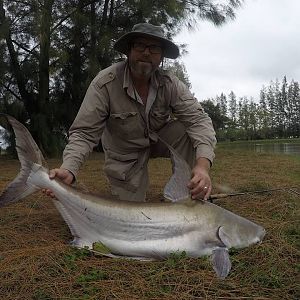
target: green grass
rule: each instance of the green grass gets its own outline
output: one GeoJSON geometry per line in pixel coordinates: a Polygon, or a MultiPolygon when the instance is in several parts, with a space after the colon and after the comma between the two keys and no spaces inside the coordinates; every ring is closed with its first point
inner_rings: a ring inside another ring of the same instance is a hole
{"type": "MultiPolygon", "coordinates": [[[[112,259],[96,255],[85,249],[74,249],[67,244],[72,238],[69,230],[49,198],[39,192],[20,202],[0,209],[0,291],[1,299],[9,300],[22,299],[46,300],[51,299],[139,299],[188,299],[220,299],[293,300],[300,299],[299,279],[300,263],[299,194],[280,191],[227,198],[215,202],[219,205],[264,226],[267,233],[262,243],[245,249],[231,249],[232,270],[226,280],[220,280],[215,276],[209,257],[194,259],[189,258],[182,252],[173,252],[165,261],[145,262],[121,259],[112,259]]],[[[213,193],[220,193],[225,189],[232,192],[261,190],[282,187],[296,187],[300,193],[300,160],[294,156],[256,153],[241,150],[237,151],[228,147],[217,147],[216,158],[212,171],[213,193]]],[[[80,184],[92,191],[107,195],[111,194],[103,172],[103,156],[95,153],[86,164],[80,174],[79,178],[80,184]]],[[[169,160],[164,159],[150,160],[150,186],[147,200],[160,200],[163,188],[171,172],[169,160]]],[[[19,164],[17,160],[6,160],[1,157],[0,191],[18,174],[19,164]]],[[[50,160],[48,164],[52,167],[60,165],[60,160],[50,160]]]]}

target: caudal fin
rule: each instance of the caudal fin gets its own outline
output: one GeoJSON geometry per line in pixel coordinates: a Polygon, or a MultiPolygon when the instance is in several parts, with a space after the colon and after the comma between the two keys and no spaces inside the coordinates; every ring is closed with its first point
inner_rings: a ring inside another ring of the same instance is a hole
{"type": "Polygon", "coordinates": [[[38,190],[39,188],[29,183],[28,180],[34,164],[43,165],[41,166],[47,167],[46,162],[42,154],[27,128],[15,119],[12,117],[4,114],[0,114],[0,117],[4,117],[12,127],[15,134],[16,148],[19,160],[21,164],[21,168],[20,172],[17,176],[5,189],[0,196],[0,207],[10,203],[16,202],[21,199],[25,197],[38,190]]]}

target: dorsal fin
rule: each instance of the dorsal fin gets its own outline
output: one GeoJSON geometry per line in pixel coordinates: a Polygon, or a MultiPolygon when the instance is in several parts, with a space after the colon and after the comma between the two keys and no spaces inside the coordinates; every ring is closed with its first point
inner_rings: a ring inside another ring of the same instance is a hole
{"type": "Polygon", "coordinates": [[[174,148],[157,135],[158,139],[169,149],[172,162],[172,170],[173,174],[168,182],[165,186],[164,191],[164,197],[169,200],[173,202],[177,202],[187,200],[190,196],[190,191],[187,186],[191,178],[191,170],[189,166],[185,160],[180,156],[174,148]]]}

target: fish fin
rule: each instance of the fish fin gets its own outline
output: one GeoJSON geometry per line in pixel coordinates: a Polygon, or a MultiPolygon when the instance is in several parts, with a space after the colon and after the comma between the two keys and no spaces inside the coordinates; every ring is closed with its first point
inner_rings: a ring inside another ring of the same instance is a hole
{"type": "Polygon", "coordinates": [[[92,246],[92,249],[97,252],[103,254],[111,254],[111,250],[104,244],[100,241],[96,242],[94,242],[92,246]]]}
{"type": "Polygon", "coordinates": [[[15,134],[16,148],[17,152],[21,165],[21,169],[19,173],[15,179],[9,184],[0,196],[0,207],[10,203],[16,202],[21,199],[39,190],[39,188],[27,182],[31,172],[33,168],[37,168],[35,164],[46,166],[45,160],[41,152],[26,127],[12,117],[1,113],[0,116],[4,116],[8,122],[12,127],[15,134]]]}
{"type": "Polygon", "coordinates": [[[232,240],[228,234],[226,232],[223,226],[220,226],[218,230],[218,236],[219,238],[225,246],[229,249],[232,247],[232,240]]]}
{"type": "Polygon", "coordinates": [[[172,175],[170,179],[164,188],[164,197],[169,200],[173,202],[178,202],[183,201],[189,198],[190,194],[190,190],[187,186],[191,178],[191,169],[187,163],[172,146],[167,143],[157,135],[158,139],[169,149],[172,162],[172,175]]]}
{"type": "Polygon", "coordinates": [[[228,249],[223,247],[221,248],[213,249],[211,259],[212,260],[213,268],[215,271],[218,277],[222,279],[226,278],[229,273],[231,269],[231,263],[228,251],[228,249]]]}
{"type": "Polygon", "coordinates": [[[154,259],[150,258],[135,256],[125,256],[113,254],[111,250],[103,243],[100,241],[97,242],[94,242],[92,246],[92,249],[90,249],[91,252],[104,256],[114,258],[119,258],[136,260],[145,261],[151,261],[154,259]]]}
{"type": "Polygon", "coordinates": [[[28,130],[26,127],[14,118],[8,115],[0,113],[0,116],[3,116],[8,122],[12,126],[15,136],[16,148],[19,159],[22,167],[25,162],[33,162],[46,168],[48,168],[45,160],[42,153],[28,130]]]}
{"type": "MultiPolygon", "coordinates": [[[[75,246],[76,246],[78,238],[80,238],[78,234],[75,226],[74,225],[74,221],[73,223],[72,218],[69,212],[62,203],[55,199],[53,199],[53,202],[55,206],[60,213],[64,220],[68,226],[72,235],[74,238],[73,242],[71,244],[75,246]]],[[[81,246],[81,243],[77,243],[80,244],[81,246]]]]}
{"type": "Polygon", "coordinates": [[[22,168],[20,172],[17,176],[6,188],[2,193],[0,196],[0,207],[7,205],[7,204],[16,202],[21,199],[41,189],[27,182],[27,180],[32,169],[32,163],[28,162],[24,162],[22,168]]]}
{"type": "Polygon", "coordinates": [[[132,260],[137,260],[147,262],[151,261],[155,261],[155,259],[153,258],[144,257],[136,256],[129,256],[119,255],[111,253],[103,253],[96,250],[90,249],[88,250],[96,255],[98,255],[113,258],[123,259],[132,260]]]}

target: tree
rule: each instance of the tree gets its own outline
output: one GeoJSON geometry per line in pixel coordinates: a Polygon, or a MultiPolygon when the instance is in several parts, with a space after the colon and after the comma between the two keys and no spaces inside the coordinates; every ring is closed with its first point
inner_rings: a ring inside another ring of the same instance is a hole
{"type": "Polygon", "coordinates": [[[220,107],[217,103],[217,105],[215,105],[213,100],[212,99],[208,99],[203,101],[202,100],[201,104],[205,111],[210,117],[212,120],[213,125],[215,130],[217,131],[221,129],[225,129],[226,127],[226,125],[229,120],[222,112],[220,107]]]}
{"type": "Polygon", "coordinates": [[[235,94],[232,90],[228,96],[229,113],[229,117],[230,117],[233,123],[235,123],[237,119],[237,99],[235,94]]]}
{"type": "Polygon", "coordinates": [[[260,92],[259,107],[257,114],[258,120],[258,124],[260,132],[260,137],[262,138],[266,138],[270,137],[269,128],[270,121],[269,117],[269,113],[267,105],[267,91],[265,87],[266,86],[263,86],[260,92]]]}
{"type": "Polygon", "coordinates": [[[169,62],[166,67],[165,65],[164,68],[164,69],[168,70],[178,77],[188,88],[191,88],[191,84],[189,80],[189,77],[186,70],[185,65],[181,62],[177,60],[176,59],[173,63],[169,62]]]}
{"type": "Polygon", "coordinates": [[[235,11],[241,4],[243,0],[227,0],[223,1],[203,0],[193,1],[157,0],[153,1],[117,0],[68,0],[64,1],[52,0],[29,0],[25,1],[13,0],[0,0],[0,36],[6,43],[0,45],[0,51],[4,60],[0,63],[0,91],[3,96],[0,101],[1,106],[6,112],[18,117],[14,114],[13,107],[22,108],[22,117],[29,128],[37,143],[46,154],[53,155],[62,147],[64,137],[80,105],[88,85],[90,81],[100,69],[104,68],[120,58],[120,54],[113,52],[114,41],[126,32],[130,30],[135,23],[148,21],[154,24],[163,24],[170,38],[184,26],[192,27],[200,20],[207,20],[218,26],[235,17],[235,11]],[[10,105],[17,101],[19,105],[10,105]]]}
{"type": "Polygon", "coordinates": [[[289,136],[300,137],[300,92],[299,83],[293,80],[292,80],[288,87],[288,121],[289,119],[288,134],[289,136]]]}
{"type": "Polygon", "coordinates": [[[221,95],[216,97],[217,104],[219,105],[220,109],[222,114],[226,116],[227,114],[227,99],[224,93],[221,93],[221,95]]]}

